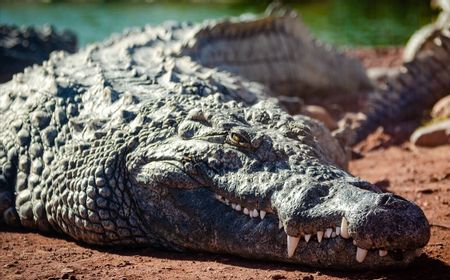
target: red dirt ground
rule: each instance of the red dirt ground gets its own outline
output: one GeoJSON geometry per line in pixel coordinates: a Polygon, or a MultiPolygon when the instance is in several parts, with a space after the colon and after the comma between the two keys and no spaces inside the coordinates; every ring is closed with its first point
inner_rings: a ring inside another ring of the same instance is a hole
{"type": "MultiPolygon", "coordinates": [[[[88,247],[60,236],[45,236],[35,233],[0,230],[0,279],[443,279],[450,279],[450,145],[433,148],[418,148],[405,141],[394,139],[378,130],[357,148],[363,153],[363,157],[352,161],[349,167],[352,173],[378,185],[381,189],[401,195],[417,203],[424,211],[431,225],[431,239],[423,252],[408,269],[397,271],[365,272],[339,272],[327,270],[319,270],[292,265],[247,260],[231,256],[193,253],[186,254],[158,251],[150,248],[138,250],[107,249],[88,247]]],[[[364,50],[355,55],[362,56],[365,65],[376,66],[383,64],[383,60],[377,57],[381,53],[364,50]]],[[[393,56],[391,51],[387,51],[388,55],[384,65],[397,64],[398,59],[393,56]]]]}

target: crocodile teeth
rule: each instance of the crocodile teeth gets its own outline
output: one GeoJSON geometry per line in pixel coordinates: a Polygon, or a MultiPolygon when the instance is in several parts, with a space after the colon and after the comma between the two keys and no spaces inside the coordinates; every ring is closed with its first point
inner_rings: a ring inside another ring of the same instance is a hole
{"type": "Polygon", "coordinates": [[[368,250],[357,247],[356,258],[356,260],[360,263],[362,263],[364,260],[367,254],[368,250]]]}
{"type": "Polygon", "coordinates": [[[249,211],[247,208],[244,208],[243,212],[245,215],[249,215],[250,212],[249,211]]]}
{"type": "Polygon", "coordinates": [[[311,237],[311,234],[305,234],[304,237],[305,241],[308,243],[311,237]]]}
{"type": "Polygon", "coordinates": [[[325,237],[326,238],[330,238],[332,234],[333,231],[332,228],[327,228],[325,232],[324,238],[325,237]]]}
{"type": "Polygon", "coordinates": [[[292,257],[294,253],[300,239],[299,237],[295,237],[288,235],[287,238],[287,243],[288,257],[292,257]]]}
{"type": "Polygon", "coordinates": [[[321,243],[324,233],[323,231],[318,231],[317,234],[317,239],[319,243],[321,243]]]}
{"type": "Polygon", "coordinates": [[[341,227],[336,227],[336,235],[339,236],[341,232],[341,227]]]}
{"type": "Polygon", "coordinates": [[[265,215],[266,215],[266,211],[262,210],[260,212],[260,218],[263,219],[264,219],[265,215]]]}
{"type": "Polygon", "coordinates": [[[252,212],[252,215],[251,216],[255,218],[259,216],[259,214],[258,210],[254,209],[252,212]]]}
{"type": "Polygon", "coordinates": [[[379,256],[382,257],[386,256],[388,252],[385,250],[379,250],[379,256]]]}
{"type": "Polygon", "coordinates": [[[345,217],[343,217],[341,223],[340,235],[344,238],[347,239],[350,237],[348,230],[348,223],[345,217]]]}
{"type": "Polygon", "coordinates": [[[234,209],[236,209],[236,204],[232,203],[231,205],[232,209],[236,210],[234,209]]]}
{"type": "Polygon", "coordinates": [[[229,200],[227,199],[225,199],[225,204],[228,205],[229,205],[229,200]]]}
{"type": "Polygon", "coordinates": [[[279,229],[283,228],[283,225],[281,221],[279,221],[279,229]]]}
{"type": "Polygon", "coordinates": [[[242,207],[241,209],[241,205],[237,204],[235,208],[236,211],[241,211],[242,207]]]}

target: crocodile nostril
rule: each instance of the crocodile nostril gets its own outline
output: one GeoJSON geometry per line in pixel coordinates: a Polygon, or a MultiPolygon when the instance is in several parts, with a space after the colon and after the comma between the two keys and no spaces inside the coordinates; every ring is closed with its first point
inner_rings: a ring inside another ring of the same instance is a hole
{"type": "Polygon", "coordinates": [[[378,201],[378,205],[388,207],[392,209],[403,209],[408,205],[404,203],[409,201],[403,198],[393,194],[385,194],[381,196],[378,201]]]}
{"type": "Polygon", "coordinates": [[[407,201],[407,200],[397,195],[388,193],[390,194],[385,194],[380,197],[379,200],[379,205],[394,205],[400,203],[400,204],[404,201],[408,202],[407,201]]]}

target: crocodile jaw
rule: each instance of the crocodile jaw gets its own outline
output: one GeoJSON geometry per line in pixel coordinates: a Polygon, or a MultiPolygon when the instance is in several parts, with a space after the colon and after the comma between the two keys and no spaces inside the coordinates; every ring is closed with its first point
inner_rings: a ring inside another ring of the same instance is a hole
{"type": "MultiPolygon", "coordinates": [[[[270,192],[270,209],[263,203],[255,203],[254,199],[247,203],[237,198],[236,193],[220,191],[221,195],[211,188],[179,189],[169,189],[167,197],[175,198],[173,208],[165,206],[158,207],[161,215],[157,220],[156,224],[171,224],[164,228],[159,226],[150,230],[154,234],[166,239],[171,248],[181,250],[204,251],[237,255],[252,259],[261,259],[293,263],[322,268],[326,267],[345,270],[376,269],[391,267],[404,267],[413,261],[421,247],[425,246],[429,239],[430,235],[428,222],[419,207],[412,203],[389,194],[383,194],[356,186],[365,183],[349,175],[339,180],[313,185],[306,184],[290,188],[289,183],[295,181],[287,179],[283,188],[270,192]],[[329,190],[320,197],[314,197],[315,193],[329,190]]],[[[365,188],[369,186],[366,182],[365,188]]]]}

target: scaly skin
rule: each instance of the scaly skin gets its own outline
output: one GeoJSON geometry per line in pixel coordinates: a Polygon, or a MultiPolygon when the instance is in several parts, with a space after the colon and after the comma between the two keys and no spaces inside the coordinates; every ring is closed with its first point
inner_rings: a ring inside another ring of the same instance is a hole
{"type": "Polygon", "coordinates": [[[280,96],[299,96],[303,98],[320,95],[324,97],[341,94],[350,95],[356,95],[371,91],[373,87],[362,65],[358,60],[348,57],[314,38],[300,21],[295,13],[290,12],[286,16],[280,17],[269,16],[261,19],[245,20],[239,19],[238,22],[231,20],[199,26],[197,35],[184,46],[182,54],[187,55],[203,66],[235,73],[250,80],[265,84],[273,95],[280,96]]]}
{"type": "Polygon", "coordinates": [[[233,74],[203,67],[183,54],[183,49],[201,27],[182,24],[167,24],[163,26],[135,30],[89,47],[74,55],[56,53],[43,65],[26,71],[0,87],[0,171],[0,210],[2,223],[47,231],[57,231],[89,244],[109,246],[150,246],[182,251],[203,251],[232,254],[254,259],[264,259],[340,269],[373,269],[405,266],[413,260],[417,250],[428,242],[430,235],[429,225],[421,209],[413,203],[392,194],[383,194],[374,186],[344,171],[347,161],[343,150],[322,125],[306,117],[293,117],[284,112],[268,95],[264,87],[233,74]],[[379,250],[387,251],[387,256],[379,257],[379,250]],[[360,255],[358,261],[355,257],[357,246],[360,255]]]}
{"type": "Polygon", "coordinates": [[[435,34],[434,40],[428,45],[426,49],[418,53],[415,59],[402,65],[399,74],[389,79],[384,86],[380,88],[370,96],[365,108],[363,110],[363,117],[359,120],[352,124],[350,144],[355,144],[359,142],[379,126],[385,126],[389,124],[397,123],[403,120],[420,116],[423,112],[449,93],[450,85],[450,24],[445,28],[440,30],[439,34],[435,34]]]}
{"type": "Polygon", "coordinates": [[[9,25],[0,25],[0,82],[5,82],[11,79],[14,74],[23,71],[24,68],[33,64],[39,64],[48,59],[51,52],[57,50],[63,50],[72,53],[76,51],[77,47],[77,40],[75,35],[69,31],[65,31],[60,33],[56,32],[52,26],[34,27],[20,27],[9,25]]]}
{"type": "Polygon", "coordinates": [[[357,120],[352,120],[334,134],[343,142],[353,146],[364,139],[379,126],[391,125],[407,119],[420,117],[423,112],[449,93],[450,85],[450,7],[447,1],[436,1],[442,10],[435,22],[422,28],[411,37],[404,51],[404,63],[397,74],[388,79],[386,83],[378,88],[370,95],[367,103],[362,113],[357,120]]]}

